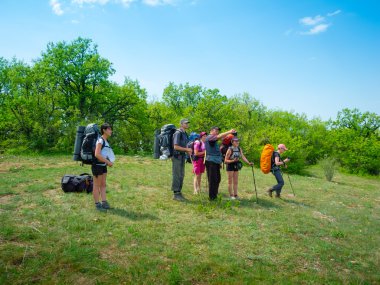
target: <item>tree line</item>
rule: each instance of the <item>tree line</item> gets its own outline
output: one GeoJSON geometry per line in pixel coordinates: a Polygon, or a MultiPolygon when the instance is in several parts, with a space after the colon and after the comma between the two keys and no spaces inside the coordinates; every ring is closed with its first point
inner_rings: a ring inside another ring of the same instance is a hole
{"type": "Polygon", "coordinates": [[[162,100],[149,100],[147,92],[137,81],[126,77],[123,85],[112,82],[110,78],[115,72],[111,62],[101,56],[91,39],[78,38],[70,42],[49,43],[39,57],[29,64],[15,58],[8,60],[0,57],[0,152],[17,154],[35,152],[72,152],[75,138],[76,126],[95,122],[110,122],[114,128],[112,144],[116,152],[127,154],[147,154],[152,152],[154,131],[169,123],[177,124],[181,118],[186,117],[191,120],[191,131],[208,131],[212,125],[217,125],[226,130],[232,128],[237,130],[247,157],[258,165],[261,150],[265,143],[285,143],[289,149],[288,154],[292,159],[289,171],[301,174],[306,167],[326,157],[336,159],[344,170],[351,173],[379,175],[380,163],[380,116],[375,113],[362,112],[357,109],[344,109],[338,112],[336,120],[323,121],[318,118],[308,119],[306,115],[280,110],[270,110],[248,93],[239,94],[229,97],[222,95],[218,89],[211,89],[198,85],[169,83],[163,91],[162,100]]]}

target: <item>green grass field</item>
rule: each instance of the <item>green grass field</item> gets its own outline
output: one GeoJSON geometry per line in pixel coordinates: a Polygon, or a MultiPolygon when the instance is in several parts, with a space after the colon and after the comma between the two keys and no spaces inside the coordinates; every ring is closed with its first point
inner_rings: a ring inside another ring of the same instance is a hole
{"type": "Polygon", "coordinates": [[[119,156],[115,167],[109,169],[107,199],[114,208],[106,212],[96,212],[91,195],[83,193],[65,194],[60,188],[61,177],[65,174],[78,174],[91,171],[88,166],[82,167],[70,160],[70,156],[34,157],[22,157],[4,156],[0,158],[0,284],[250,284],[380,284],[380,180],[337,174],[332,181],[327,183],[318,167],[311,168],[309,177],[292,175],[291,180],[297,196],[293,197],[286,175],[282,199],[276,199],[265,196],[265,189],[275,183],[272,174],[264,175],[255,167],[259,203],[256,203],[251,167],[245,166],[240,174],[239,192],[242,201],[228,201],[227,196],[227,177],[223,170],[219,201],[210,203],[205,195],[193,196],[191,167],[187,164],[184,191],[187,203],[174,202],[170,191],[171,179],[171,163],[141,157],[119,156]]]}

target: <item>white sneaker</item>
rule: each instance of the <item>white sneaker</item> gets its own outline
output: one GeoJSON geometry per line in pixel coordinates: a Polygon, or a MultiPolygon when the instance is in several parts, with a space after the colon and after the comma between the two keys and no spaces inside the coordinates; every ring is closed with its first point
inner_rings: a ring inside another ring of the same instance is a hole
{"type": "Polygon", "coordinates": [[[235,200],[237,199],[233,196],[230,196],[230,200],[235,200]]]}

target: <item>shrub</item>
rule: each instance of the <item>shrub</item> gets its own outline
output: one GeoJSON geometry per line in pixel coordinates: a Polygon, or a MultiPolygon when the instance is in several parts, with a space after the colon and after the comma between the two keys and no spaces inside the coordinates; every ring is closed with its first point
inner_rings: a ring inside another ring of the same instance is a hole
{"type": "Polygon", "coordinates": [[[319,160],[319,164],[320,164],[324,172],[327,181],[332,181],[332,179],[334,175],[336,167],[336,159],[331,157],[326,157],[323,159],[319,160]]]}

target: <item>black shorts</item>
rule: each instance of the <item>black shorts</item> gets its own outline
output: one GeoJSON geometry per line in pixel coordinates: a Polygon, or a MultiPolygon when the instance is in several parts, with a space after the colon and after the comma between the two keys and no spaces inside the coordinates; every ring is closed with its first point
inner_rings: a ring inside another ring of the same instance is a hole
{"type": "Polygon", "coordinates": [[[101,175],[105,173],[107,173],[107,166],[97,165],[92,165],[92,173],[96,178],[99,175],[101,175]]]}
{"type": "Polygon", "coordinates": [[[226,164],[226,170],[229,171],[239,171],[238,167],[237,162],[232,163],[226,164]]]}

